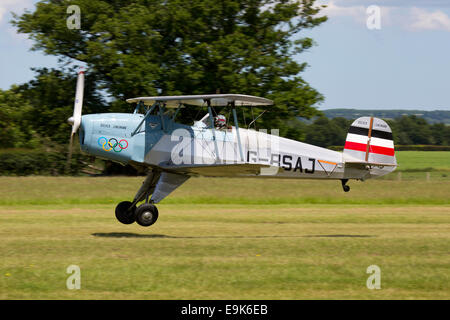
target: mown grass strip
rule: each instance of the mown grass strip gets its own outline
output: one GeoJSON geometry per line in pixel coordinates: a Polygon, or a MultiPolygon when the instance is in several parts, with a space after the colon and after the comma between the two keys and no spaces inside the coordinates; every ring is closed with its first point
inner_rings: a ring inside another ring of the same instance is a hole
{"type": "MultiPolygon", "coordinates": [[[[165,204],[230,204],[253,205],[275,205],[284,204],[299,205],[304,204],[361,205],[450,205],[450,199],[418,198],[363,198],[335,198],[327,197],[323,198],[319,197],[291,198],[258,198],[260,199],[242,197],[238,198],[220,197],[206,197],[177,197],[165,199],[162,203],[165,204]]],[[[104,199],[100,198],[96,199],[68,198],[66,199],[35,199],[13,200],[4,199],[0,200],[0,206],[33,205],[86,205],[90,204],[95,205],[104,205],[109,204],[114,205],[123,200],[123,198],[111,199],[104,199]]]]}

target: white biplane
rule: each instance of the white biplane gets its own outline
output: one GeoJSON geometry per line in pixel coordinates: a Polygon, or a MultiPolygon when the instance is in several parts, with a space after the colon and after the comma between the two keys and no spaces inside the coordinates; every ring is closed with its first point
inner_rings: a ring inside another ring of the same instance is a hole
{"type": "Polygon", "coordinates": [[[349,179],[364,180],[385,175],[393,171],[397,166],[391,129],[383,120],[371,117],[362,117],[354,121],[349,129],[343,153],[281,137],[271,132],[239,127],[236,109],[250,107],[272,106],[273,102],[265,98],[236,94],[217,94],[143,97],[128,99],[127,102],[137,104],[134,113],[112,113],[81,115],[84,81],[84,72],[80,71],[78,79],[74,115],[68,120],[72,125],[71,142],[79,127],[79,138],[81,150],[86,153],[125,164],[148,169],[148,175],[132,201],[124,201],[118,204],[115,210],[116,217],[121,223],[128,224],[136,222],[142,226],[149,226],[155,223],[158,217],[157,204],[192,176],[221,177],[242,177],[340,180],[344,191],[348,192],[350,188],[347,184],[349,179]],[[190,126],[175,122],[178,111],[184,107],[205,107],[207,111],[204,117],[190,126]],[[229,125],[224,116],[213,112],[215,108],[228,108],[232,115],[234,125],[229,125]]]}

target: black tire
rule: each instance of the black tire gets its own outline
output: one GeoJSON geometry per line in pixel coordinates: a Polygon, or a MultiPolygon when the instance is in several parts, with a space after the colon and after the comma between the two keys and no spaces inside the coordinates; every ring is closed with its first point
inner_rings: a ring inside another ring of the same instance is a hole
{"type": "Polygon", "coordinates": [[[132,202],[128,201],[124,201],[119,203],[116,207],[115,211],[115,215],[118,221],[124,224],[131,224],[135,222],[136,221],[135,214],[136,210],[136,206],[130,207],[132,206],[132,202]]]}
{"type": "Polygon", "coordinates": [[[350,190],[350,186],[346,185],[344,185],[343,188],[344,192],[349,192],[350,190]]]}
{"type": "Polygon", "coordinates": [[[144,203],[137,208],[135,218],[136,216],[136,222],[140,225],[146,227],[153,225],[157,220],[158,218],[158,211],[156,207],[157,206],[151,205],[153,204],[144,203]]]}

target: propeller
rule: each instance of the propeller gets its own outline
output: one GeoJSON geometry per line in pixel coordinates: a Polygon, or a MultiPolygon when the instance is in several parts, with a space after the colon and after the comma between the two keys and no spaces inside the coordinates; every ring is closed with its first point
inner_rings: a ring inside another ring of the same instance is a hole
{"type": "Polygon", "coordinates": [[[68,123],[72,125],[72,129],[70,138],[68,158],[67,160],[66,173],[70,169],[70,165],[72,156],[73,142],[73,138],[75,134],[79,128],[81,124],[82,107],[83,103],[84,85],[84,76],[85,71],[81,67],[77,78],[76,91],[73,116],[68,119],[68,123]]]}

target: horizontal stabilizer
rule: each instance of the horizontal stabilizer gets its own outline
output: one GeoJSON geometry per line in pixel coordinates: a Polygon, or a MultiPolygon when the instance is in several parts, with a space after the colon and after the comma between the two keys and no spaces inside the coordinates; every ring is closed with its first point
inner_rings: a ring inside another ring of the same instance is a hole
{"type": "Polygon", "coordinates": [[[370,162],[362,161],[351,161],[351,160],[345,162],[345,165],[361,165],[366,166],[366,165],[370,166],[381,167],[386,167],[384,166],[391,167],[395,167],[399,166],[397,164],[389,163],[370,162]]]}

